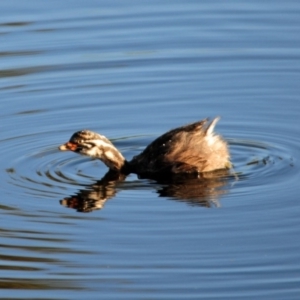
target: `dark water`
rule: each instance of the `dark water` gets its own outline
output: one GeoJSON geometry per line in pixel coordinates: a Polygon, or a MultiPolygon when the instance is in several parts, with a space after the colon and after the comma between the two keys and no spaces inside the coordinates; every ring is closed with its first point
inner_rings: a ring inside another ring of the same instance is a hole
{"type": "Polygon", "coordinates": [[[92,1],[9,1],[0,3],[0,71],[1,131],[0,138],[1,172],[0,299],[299,299],[300,279],[299,127],[300,107],[300,3],[296,1],[184,1],[180,2],[92,1]],[[101,162],[58,151],[57,146],[67,140],[74,131],[87,128],[100,132],[112,140],[128,159],[137,154],[157,136],[171,128],[204,118],[222,116],[217,129],[229,142],[236,176],[202,183],[177,184],[159,183],[130,175],[125,181],[107,185],[98,182],[107,170],[101,162]]]}

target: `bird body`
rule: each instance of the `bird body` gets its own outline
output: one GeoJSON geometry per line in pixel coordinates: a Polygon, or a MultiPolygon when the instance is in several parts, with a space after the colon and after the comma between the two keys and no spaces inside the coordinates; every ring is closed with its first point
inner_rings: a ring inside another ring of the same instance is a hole
{"type": "Polygon", "coordinates": [[[231,167],[229,150],[226,142],[218,135],[214,133],[214,127],[220,118],[216,118],[209,124],[207,119],[187,125],[171,130],[159,137],[147,146],[142,153],[134,157],[129,163],[109,140],[104,136],[88,130],[85,130],[74,133],[68,142],[58,148],[63,151],[68,150],[102,160],[111,171],[127,174],[131,173],[135,173],[143,177],[152,177],[156,175],[163,175],[191,173],[200,173],[209,172],[221,169],[228,169],[231,167]]]}

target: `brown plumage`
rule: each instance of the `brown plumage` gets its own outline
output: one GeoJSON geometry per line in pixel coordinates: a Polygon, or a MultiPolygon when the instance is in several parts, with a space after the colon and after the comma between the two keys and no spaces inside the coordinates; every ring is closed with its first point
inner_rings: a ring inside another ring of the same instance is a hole
{"type": "Polygon", "coordinates": [[[222,169],[227,169],[231,167],[230,158],[227,143],[218,135],[213,132],[215,126],[220,118],[216,118],[209,124],[207,119],[171,130],[156,139],[141,153],[128,162],[107,138],[99,134],[86,130],[76,132],[67,143],[60,146],[59,150],[70,150],[75,152],[102,160],[108,167],[112,171],[126,174],[135,173],[143,177],[152,177],[156,175],[162,175],[192,173],[197,174],[222,169]]]}

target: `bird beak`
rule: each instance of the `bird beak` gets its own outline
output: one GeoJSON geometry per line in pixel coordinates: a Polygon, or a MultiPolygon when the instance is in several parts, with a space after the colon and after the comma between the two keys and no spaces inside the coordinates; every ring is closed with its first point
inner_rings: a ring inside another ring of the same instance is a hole
{"type": "Polygon", "coordinates": [[[64,144],[61,145],[61,147],[60,145],[58,149],[62,151],[74,151],[76,150],[78,145],[74,143],[68,142],[64,144]]]}

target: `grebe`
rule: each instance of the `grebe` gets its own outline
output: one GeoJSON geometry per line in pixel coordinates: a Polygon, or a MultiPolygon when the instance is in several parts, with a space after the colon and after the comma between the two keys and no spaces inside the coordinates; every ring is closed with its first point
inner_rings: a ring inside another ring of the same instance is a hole
{"type": "Polygon", "coordinates": [[[106,137],[97,133],[87,130],[79,131],[73,134],[68,142],[58,148],[63,151],[71,151],[94,158],[100,159],[111,171],[127,175],[130,173],[135,173],[142,177],[147,177],[177,174],[196,174],[218,170],[231,168],[230,156],[227,144],[221,137],[213,132],[216,124],[219,120],[219,116],[208,123],[208,119],[203,120],[171,130],[159,137],[146,147],[142,153],[133,157],[132,161],[127,161],[124,157],[106,137]]]}

